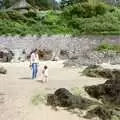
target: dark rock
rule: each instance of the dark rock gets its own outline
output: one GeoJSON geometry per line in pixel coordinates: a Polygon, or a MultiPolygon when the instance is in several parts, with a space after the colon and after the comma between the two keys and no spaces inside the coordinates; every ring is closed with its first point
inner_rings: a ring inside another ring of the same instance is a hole
{"type": "Polygon", "coordinates": [[[67,107],[69,109],[75,108],[84,109],[88,108],[90,105],[95,104],[96,104],[96,103],[88,99],[84,98],[83,98],[80,96],[78,96],[72,95],[72,93],[68,91],[68,90],[64,88],[59,88],[61,89],[56,90],[54,94],[52,94],[48,95],[47,100],[48,105],[57,106],[63,107],[67,107]]]}
{"type": "Polygon", "coordinates": [[[68,59],[69,57],[69,52],[66,50],[61,50],[60,52],[60,56],[59,54],[60,58],[64,59],[68,59]]]}
{"type": "Polygon", "coordinates": [[[71,104],[75,104],[72,102],[74,102],[73,98],[74,100],[72,93],[71,94],[68,90],[64,88],[59,88],[61,89],[56,90],[54,95],[56,96],[57,100],[58,102],[59,100],[59,105],[63,107],[67,107],[73,105],[71,104]]]}
{"type": "Polygon", "coordinates": [[[99,89],[98,86],[94,85],[93,86],[89,86],[85,87],[85,91],[92,97],[97,98],[95,99],[100,99],[100,98],[105,92],[103,88],[103,84],[99,85],[99,89]]]}
{"type": "Polygon", "coordinates": [[[50,60],[52,57],[52,51],[43,49],[44,50],[40,50],[39,48],[38,53],[39,59],[48,60],[50,60]]]}
{"type": "Polygon", "coordinates": [[[48,94],[47,97],[47,105],[54,105],[52,106],[56,105],[55,100],[56,102],[56,99],[54,95],[55,94],[48,94]]]}
{"type": "Polygon", "coordinates": [[[88,66],[83,72],[84,75],[91,77],[100,77],[114,79],[115,80],[120,78],[120,70],[116,69],[107,69],[97,65],[90,65],[92,66],[88,66]]]}
{"type": "Polygon", "coordinates": [[[12,59],[14,55],[12,51],[10,49],[6,48],[2,47],[4,48],[0,48],[0,62],[10,62],[12,59]]]}
{"type": "Polygon", "coordinates": [[[87,115],[85,115],[85,118],[90,119],[97,116],[103,120],[111,120],[112,116],[112,111],[102,106],[97,106],[97,107],[87,112],[87,115]]]}
{"type": "Polygon", "coordinates": [[[0,74],[6,74],[7,72],[7,71],[4,67],[0,67],[0,74]]]}
{"type": "Polygon", "coordinates": [[[108,102],[116,105],[120,105],[120,79],[116,80],[108,80],[103,84],[91,86],[85,87],[85,90],[90,96],[95,98],[100,99],[104,102],[108,102]]]}

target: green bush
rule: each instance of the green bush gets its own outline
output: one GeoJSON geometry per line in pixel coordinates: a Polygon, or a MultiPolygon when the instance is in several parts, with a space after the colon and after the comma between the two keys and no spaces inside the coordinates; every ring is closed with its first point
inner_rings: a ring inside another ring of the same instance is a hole
{"type": "Polygon", "coordinates": [[[22,14],[16,11],[8,11],[7,13],[10,19],[14,21],[18,21],[21,22],[19,21],[26,22],[27,20],[27,18],[22,14]]]}
{"type": "Polygon", "coordinates": [[[7,13],[5,12],[0,12],[0,19],[9,19],[9,17],[7,13]]]}
{"type": "Polygon", "coordinates": [[[49,25],[54,25],[58,23],[60,23],[60,16],[57,14],[53,12],[50,12],[45,16],[44,17],[41,21],[42,21],[42,23],[49,25]]]}
{"type": "Polygon", "coordinates": [[[58,11],[57,12],[53,11],[43,11],[35,13],[30,12],[26,14],[20,14],[19,12],[15,11],[4,12],[0,12],[0,35],[4,34],[8,35],[9,34],[14,35],[18,34],[23,36],[24,35],[30,34],[33,35],[37,35],[39,36],[43,34],[51,35],[54,34],[70,34],[74,35],[93,34],[101,34],[105,35],[108,34],[115,35],[120,35],[120,11],[118,8],[114,8],[114,9],[111,7],[102,3],[101,3],[94,5],[94,6],[87,3],[82,3],[80,4],[75,4],[71,6],[65,8],[63,12],[62,13],[58,11]]]}
{"type": "Polygon", "coordinates": [[[111,7],[103,3],[95,4],[97,5],[92,5],[88,3],[84,2],[84,3],[75,4],[71,6],[66,7],[63,12],[63,16],[68,19],[69,18],[77,17],[80,18],[80,17],[83,18],[88,18],[99,15],[103,15],[107,12],[110,11],[108,12],[112,12],[112,8],[114,12],[114,9],[111,7]]]}
{"type": "Polygon", "coordinates": [[[77,34],[79,33],[79,35],[82,34],[115,34],[115,33],[119,34],[120,32],[120,22],[118,18],[111,13],[107,12],[109,13],[103,14],[105,15],[89,18],[75,18],[70,21],[69,22],[68,26],[69,26],[77,31],[78,31],[77,34]]]}
{"type": "Polygon", "coordinates": [[[24,16],[35,19],[37,18],[37,12],[29,11],[29,12],[24,14],[24,16]]]}

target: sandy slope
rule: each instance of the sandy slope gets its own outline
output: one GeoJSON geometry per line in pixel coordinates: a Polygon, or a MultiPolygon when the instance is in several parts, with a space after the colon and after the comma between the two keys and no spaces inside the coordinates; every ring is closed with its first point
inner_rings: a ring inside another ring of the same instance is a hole
{"type": "Polygon", "coordinates": [[[79,87],[81,88],[86,85],[98,84],[104,82],[104,80],[102,79],[97,79],[89,78],[84,76],[80,76],[80,72],[83,68],[76,69],[68,68],[63,68],[63,66],[62,61],[57,62],[53,62],[48,61],[44,62],[40,62],[40,69],[43,65],[47,64],[49,67],[49,79],[48,83],[43,84],[38,81],[40,79],[38,76],[37,80],[31,80],[31,71],[29,67],[28,68],[29,64],[28,62],[22,63],[0,63],[0,66],[4,66],[8,70],[8,74],[6,75],[0,75],[0,120],[84,120],[80,118],[75,114],[72,114],[64,110],[57,111],[57,112],[53,110],[49,107],[44,105],[36,106],[34,106],[31,102],[31,97],[36,94],[35,93],[39,91],[43,91],[48,92],[47,90],[49,89],[53,89],[54,90],[61,87],[70,88],[68,89],[75,87],[79,87]]]}

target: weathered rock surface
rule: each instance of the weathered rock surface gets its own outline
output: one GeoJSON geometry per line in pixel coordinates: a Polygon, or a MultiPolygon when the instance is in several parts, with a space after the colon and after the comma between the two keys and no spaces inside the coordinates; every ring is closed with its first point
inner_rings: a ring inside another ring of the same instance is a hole
{"type": "Polygon", "coordinates": [[[12,51],[9,49],[4,47],[0,47],[0,62],[10,62],[12,59],[14,55],[12,51]]]}
{"type": "Polygon", "coordinates": [[[43,50],[43,49],[48,50],[52,50],[50,51],[55,52],[57,48],[58,49],[62,52],[59,53],[61,53],[59,57],[62,59],[69,59],[68,62],[65,62],[65,66],[74,66],[89,65],[93,65],[99,63],[103,63],[110,61],[111,64],[120,64],[120,54],[118,53],[114,53],[102,52],[102,53],[95,51],[95,48],[99,45],[104,42],[109,44],[120,44],[120,37],[118,36],[91,36],[73,37],[68,35],[68,36],[57,35],[49,36],[43,36],[39,37],[35,36],[29,36],[22,37],[17,35],[15,36],[0,36],[0,45],[4,45],[4,46],[13,50],[18,48],[23,50],[24,48],[26,51],[26,53],[30,53],[31,49],[36,48],[43,50]]]}

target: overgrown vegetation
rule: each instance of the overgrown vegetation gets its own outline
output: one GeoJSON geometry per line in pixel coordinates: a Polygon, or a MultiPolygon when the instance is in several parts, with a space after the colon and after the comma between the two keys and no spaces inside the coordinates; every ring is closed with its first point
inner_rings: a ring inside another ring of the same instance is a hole
{"type": "Polygon", "coordinates": [[[119,53],[120,51],[120,45],[118,44],[111,44],[105,43],[103,44],[102,44],[97,47],[97,51],[102,51],[100,52],[105,51],[111,51],[119,53]]]}
{"type": "Polygon", "coordinates": [[[90,1],[92,0],[85,1],[87,0],[79,1],[81,0],[76,0],[73,2],[65,6],[60,10],[62,11],[50,11],[52,10],[46,11],[33,12],[29,11],[28,13],[24,14],[20,14],[20,13],[16,11],[6,12],[1,11],[0,14],[0,35],[14,35],[18,34],[24,36],[22,35],[26,35],[30,34],[33,35],[37,35],[39,36],[43,34],[51,35],[54,34],[63,34],[82,35],[96,35],[94,34],[101,35],[119,35],[120,33],[120,9],[116,7],[111,6],[107,4],[99,2],[95,4],[90,1]]]}
{"type": "Polygon", "coordinates": [[[32,97],[32,103],[33,105],[37,105],[41,104],[46,103],[46,95],[44,93],[40,93],[35,95],[32,97]]]}

